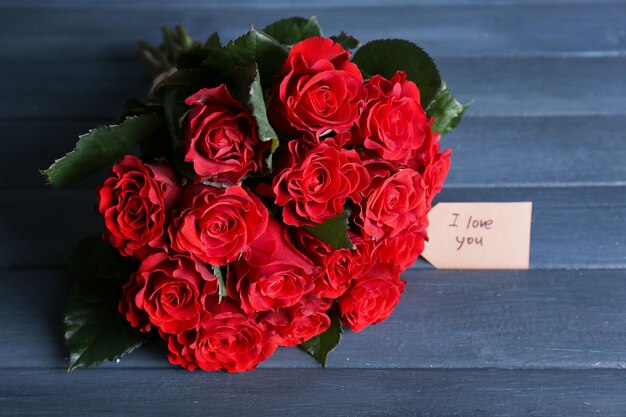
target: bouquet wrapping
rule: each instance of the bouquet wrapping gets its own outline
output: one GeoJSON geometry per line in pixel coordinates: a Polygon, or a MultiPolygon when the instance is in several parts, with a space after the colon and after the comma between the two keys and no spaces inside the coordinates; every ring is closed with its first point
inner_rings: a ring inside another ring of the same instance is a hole
{"type": "Polygon", "coordinates": [[[164,31],[164,43],[157,48],[141,42],[140,55],[155,79],[146,100],[128,100],[119,124],[95,129],[80,138],[75,149],[43,172],[54,187],[68,186],[113,163],[108,177],[97,186],[96,209],[103,219],[103,236],[83,240],[67,266],[71,287],[65,317],[66,336],[71,368],[119,358],[152,337],[163,339],[170,362],[189,370],[241,372],[253,369],[281,346],[299,346],[325,365],[328,352],[338,345],[343,326],[357,332],[388,318],[401,298],[405,284],[400,275],[419,257],[427,238],[428,214],[450,168],[450,151],[440,149],[439,136],[456,127],[465,109],[447,89],[432,59],[418,46],[403,40],[375,40],[363,45],[347,34],[324,38],[315,19],[291,18],[251,31],[223,47],[216,33],[204,43],[193,42],[182,28],[164,31]]]}

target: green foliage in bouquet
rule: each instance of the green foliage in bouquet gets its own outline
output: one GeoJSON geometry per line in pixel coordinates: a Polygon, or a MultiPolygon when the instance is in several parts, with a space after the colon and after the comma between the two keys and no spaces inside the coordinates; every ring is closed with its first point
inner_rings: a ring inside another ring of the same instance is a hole
{"type": "MultiPolygon", "coordinates": [[[[99,127],[80,137],[74,150],[56,161],[42,173],[53,188],[61,188],[76,184],[88,176],[110,165],[139,145],[143,159],[148,161],[166,157],[180,175],[194,181],[195,174],[190,164],[184,161],[181,149],[182,121],[187,111],[184,100],[198,89],[226,84],[235,98],[248,106],[256,122],[259,140],[272,143],[265,157],[270,170],[272,155],[280,145],[281,140],[268,121],[267,106],[270,99],[265,93],[279,74],[292,45],[313,36],[322,36],[322,31],[315,17],[308,19],[297,17],[278,21],[261,30],[253,27],[243,36],[223,46],[216,32],[204,42],[194,41],[180,25],[173,30],[163,28],[163,43],[155,47],[143,42],[139,42],[140,58],[155,81],[145,101],[131,100],[127,104],[118,124],[99,127]]],[[[79,245],[68,266],[68,277],[71,287],[65,314],[65,337],[70,356],[69,370],[119,358],[142,344],[148,336],[132,328],[119,314],[117,308],[122,282],[137,268],[136,261],[121,256],[98,238],[88,238],[79,245]]],[[[379,74],[389,78],[398,70],[406,71],[408,80],[415,82],[419,88],[423,106],[428,116],[436,118],[432,130],[445,134],[458,124],[467,107],[458,102],[447,88],[434,62],[426,52],[411,42],[392,39],[371,41],[363,45],[354,37],[343,32],[331,38],[347,49],[355,49],[353,60],[363,70],[365,79],[371,74],[379,74]]],[[[328,353],[339,343],[342,330],[336,306],[329,312],[332,322],[327,331],[303,343],[299,346],[325,366],[328,353]]],[[[348,236],[348,213],[344,213],[317,226],[304,226],[307,230],[334,248],[354,248],[348,236]]],[[[225,277],[221,270],[216,273],[219,279],[220,296],[226,295],[225,277]]]]}
{"type": "Polygon", "coordinates": [[[147,340],[148,335],[137,331],[118,313],[117,304],[119,300],[123,283],[137,268],[137,261],[131,258],[124,258],[114,249],[105,243],[98,237],[92,236],[82,240],[71,257],[66,272],[66,278],[70,287],[65,310],[65,338],[69,353],[69,372],[80,366],[87,366],[101,363],[105,360],[115,360],[134,350],[147,340]]]}

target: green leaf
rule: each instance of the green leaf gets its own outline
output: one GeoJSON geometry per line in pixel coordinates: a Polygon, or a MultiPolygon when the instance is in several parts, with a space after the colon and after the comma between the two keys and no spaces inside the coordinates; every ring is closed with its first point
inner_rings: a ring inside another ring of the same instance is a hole
{"type": "Polygon", "coordinates": [[[76,183],[114,162],[127,153],[136,145],[149,136],[162,125],[163,117],[157,114],[147,114],[128,118],[118,125],[105,126],[94,129],[88,133],[80,136],[75,149],[56,161],[47,169],[41,173],[47,178],[47,182],[55,188],[62,188],[76,183]]]}
{"type": "Polygon", "coordinates": [[[131,327],[118,312],[118,304],[123,283],[137,268],[137,261],[131,258],[122,257],[117,251],[97,237],[88,237],[81,241],[70,258],[67,269],[67,276],[71,285],[66,305],[64,322],[65,328],[65,340],[69,355],[69,372],[80,366],[98,365],[105,360],[114,360],[135,349],[147,339],[147,335],[131,327]]]}
{"type": "Polygon", "coordinates": [[[246,67],[256,63],[260,72],[263,85],[267,86],[272,83],[275,76],[279,73],[288,54],[288,49],[266,33],[253,27],[249,32],[234,41],[230,42],[222,49],[217,49],[211,50],[203,64],[208,68],[227,73],[238,67],[246,67]]]}
{"type": "Polygon", "coordinates": [[[256,64],[241,68],[237,68],[230,72],[230,76],[234,82],[235,86],[233,94],[242,102],[248,106],[257,123],[257,132],[260,140],[264,142],[272,141],[271,154],[278,146],[278,137],[271,125],[268,119],[265,99],[260,79],[260,74],[256,64]]]}
{"type": "Polygon", "coordinates": [[[173,30],[166,27],[162,28],[163,41],[159,46],[155,47],[145,42],[141,41],[138,43],[140,60],[142,61],[151,75],[155,77],[176,67],[178,58],[180,53],[202,45],[198,42],[194,42],[189,36],[182,26],[178,25],[173,30]]]}
{"type": "Polygon", "coordinates": [[[270,123],[267,114],[267,110],[258,70],[255,65],[255,71],[256,75],[253,82],[250,84],[249,93],[249,97],[247,103],[252,112],[257,124],[258,134],[260,140],[265,142],[272,141],[272,152],[278,147],[278,137],[270,123]]]}
{"type": "Polygon", "coordinates": [[[180,53],[177,60],[176,67],[179,70],[183,70],[200,68],[202,64],[208,55],[210,50],[209,48],[202,46],[197,46],[188,50],[182,51],[180,53]]]}
{"type": "Polygon", "coordinates": [[[177,70],[156,85],[151,92],[150,97],[151,101],[160,101],[164,90],[170,88],[180,89],[184,90],[186,96],[191,94],[203,88],[208,88],[214,86],[219,85],[221,80],[220,75],[210,71],[205,68],[188,68],[177,70]]]}
{"type": "Polygon", "coordinates": [[[167,129],[163,128],[158,130],[151,136],[149,140],[145,140],[140,143],[140,157],[143,162],[150,163],[164,159],[169,159],[172,154],[171,141],[169,133],[167,129]]]}
{"type": "Polygon", "coordinates": [[[218,33],[214,32],[203,45],[197,44],[190,48],[180,52],[177,59],[177,68],[180,69],[200,68],[207,57],[212,51],[221,50],[222,46],[218,33]]]}
{"type": "Polygon", "coordinates": [[[157,47],[155,47],[144,41],[140,41],[137,43],[139,50],[139,58],[150,75],[154,77],[167,70],[174,67],[176,63],[169,62],[166,54],[162,50],[157,47]]]}
{"type": "Polygon", "coordinates": [[[425,51],[407,40],[390,39],[392,40],[376,40],[363,45],[354,55],[353,60],[361,69],[371,75],[379,74],[386,78],[390,78],[399,70],[405,71],[408,79],[416,83],[420,90],[422,107],[427,108],[442,88],[443,83],[439,72],[433,60],[425,51]]]}
{"type": "Polygon", "coordinates": [[[124,121],[127,117],[136,116],[155,113],[159,109],[145,103],[138,99],[134,98],[129,98],[124,102],[122,115],[119,120],[120,123],[124,121]]]}
{"type": "Polygon", "coordinates": [[[218,283],[218,290],[219,302],[221,302],[222,298],[228,296],[228,293],[225,280],[225,276],[224,272],[221,267],[212,265],[211,267],[214,275],[217,277],[218,283]]]}
{"type": "Polygon", "coordinates": [[[463,115],[471,104],[463,105],[459,102],[455,98],[446,87],[444,82],[443,88],[430,105],[427,110],[427,115],[434,118],[434,122],[432,126],[433,131],[442,133],[442,135],[447,133],[454,129],[460,122],[463,115]]]}
{"type": "Polygon", "coordinates": [[[219,35],[217,32],[213,32],[209,37],[205,43],[204,46],[210,48],[221,48],[222,46],[219,35]]]}
{"type": "Polygon", "coordinates": [[[328,313],[331,319],[331,325],[325,332],[312,338],[305,342],[299,344],[299,347],[314,358],[325,368],[328,354],[340,343],[341,335],[343,331],[339,318],[339,313],[335,305],[328,313]]]}
{"type": "Polygon", "coordinates": [[[355,247],[350,240],[348,234],[348,213],[344,211],[337,216],[328,220],[323,223],[313,226],[302,226],[308,231],[331,246],[336,249],[348,248],[349,249],[354,249],[355,247]]]}
{"type": "Polygon", "coordinates": [[[341,31],[339,35],[331,36],[331,40],[332,39],[346,49],[353,49],[357,48],[361,46],[361,42],[352,36],[348,34],[343,31],[341,31]]]}
{"type": "Polygon", "coordinates": [[[288,45],[293,45],[307,38],[318,36],[322,36],[322,31],[316,17],[313,16],[309,19],[305,19],[301,17],[294,17],[280,20],[267,26],[263,30],[279,42],[288,45]]]}
{"type": "Polygon", "coordinates": [[[105,360],[114,360],[118,359],[134,350],[147,340],[147,335],[140,332],[132,327],[120,314],[117,308],[122,283],[116,280],[95,280],[91,282],[77,281],[72,285],[67,299],[64,322],[65,330],[65,340],[69,355],[69,361],[68,372],[80,366],[98,365],[105,360]]]}
{"type": "Polygon", "coordinates": [[[208,88],[216,86],[225,81],[223,75],[209,69],[203,67],[195,68],[180,69],[154,87],[149,100],[162,106],[169,134],[169,142],[155,148],[169,150],[167,158],[174,170],[180,175],[192,180],[196,178],[192,163],[184,162],[183,137],[183,120],[189,110],[185,103],[186,98],[203,88],[208,88]]]}
{"type": "MultiPolygon", "coordinates": [[[[215,31],[207,40],[203,45],[198,42],[193,42],[183,48],[179,48],[175,60],[175,66],[178,70],[200,68],[210,52],[216,49],[221,49],[222,47],[218,34],[215,31]]],[[[167,73],[167,69],[175,67],[168,63],[168,66],[163,65],[162,67],[167,67],[158,74],[167,73]]]]}
{"type": "Polygon", "coordinates": [[[134,258],[124,257],[120,255],[118,251],[108,244],[103,241],[100,236],[89,236],[80,241],[74,250],[71,256],[66,269],[66,275],[68,279],[77,281],[80,280],[126,280],[133,272],[137,270],[138,263],[134,258]]]}
{"type": "Polygon", "coordinates": [[[168,129],[171,145],[171,153],[168,159],[171,167],[180,175],[191,180],[195,180],[197,176],[191,162],[185,162],[184,159],[182,123],[189,109],[184,102],[187,97],[192,93],[188,90],[177,88],[164,88],[162,93],[163,101],[163,109],[168,129]]]}
{"type": "Polygon", "coordinates": [[[165,119],[166,119],[168,129],[172,142],[172,146],[175,151],[182,147],[183,138],[182,125],[184,118],[189,109],[186,107],[185,101],[192,89],[188,90],[177,88],[163,88],[161,95],[165,119]]]}

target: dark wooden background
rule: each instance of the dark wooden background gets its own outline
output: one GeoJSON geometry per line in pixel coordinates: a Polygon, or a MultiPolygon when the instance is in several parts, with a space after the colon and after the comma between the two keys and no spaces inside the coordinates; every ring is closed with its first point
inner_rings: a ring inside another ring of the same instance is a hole
{"type": "Polygon", "coordinates": [[[624,1],[562,0],[446,0],[442,1],[310,0],[184,0],[180,1],[116,0],[5,0],[0,3],[0,297],[0,415],[101,416],[128,415],[289,416],[626,416],[626,21],[626,5],[624,1]],[[67,374],[60,324],[65,290],[61,282],[63,265],[77,239],[101,228],[93,211],[95,178],[67,191],[46,190],[37,171],[70,148],[80,132],[115,119],[126,96],[142,97],[151,83],[136,59],[135,40],[158,41],[160,25],[182,23],[198,38],[217,30],[227,40],[244,32],[249,21],[261,26],[281,17],[317,15],[328,36],[343,29],[364,41],[379,38],[403,37],[421,44],[435,57],[450,88],[462,101],[475,100],[461,127],[442,142],[454,150],[452,171],[441,201],[534,201],[530,271],[437,271],[420,262],[404,276],[409,283],[400,306],[388,321],[358,334],[347,333],[325,371],[298,349],[282,349],[253,373],[235,375],[181,371],[168,364],[160,347],[144,348],[119,362],[67,374]]]}

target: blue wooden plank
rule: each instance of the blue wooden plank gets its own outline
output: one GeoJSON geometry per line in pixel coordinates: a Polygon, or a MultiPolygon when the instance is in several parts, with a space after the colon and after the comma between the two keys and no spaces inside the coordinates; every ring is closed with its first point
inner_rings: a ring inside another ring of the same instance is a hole
{"type": "Polygon", "coordinates": [[[302,0],[218,0],[212,3],[189,0],[178,2],[49,0],[6,0],[0,7],[0,76],[9,81],[0,85],[0,152],[10,156],[0,169],[0,186],[4,193],[0,206],[0,268],[61,267],[76,240],[101,228],[92,208],[95,193],[89,189],[58,192],[18,189],[38,181],[35,169],[74,142],[74,136],[96,121],[113,118],[126,95],[143,95],[149,83],[133,56],[132,40],[142,37],[156,40],[156,26],[181,20],[197,35],[218,28],[228,39],[240,34],[249,20],[261,25],[281,16],[318,14],[329,34],[342,28],[366,40],[383,36],[403,37],[419,42],[437,57],[450,87],[464,100],[475,99],[475,105],[459,131],[445,140],[457,152],[448,187],[440,201],[535,201],[531,262],[535,271],[435,271],[420,263],[405,275],[409,281],[402,304],[387,322],[358,334],[347,333],[340,348],[330,357],[330,370],[321,371],[311,359],[295,349],[281,350],[252,375],[186,373],[167,366],[159,347],[141,351],[118,364],[108,364],[101,369],[65,376],[60,321],[64,291],[61,270],[0,271],[0,322],[4,343],[0,345],[0,415],[121,415],[126,414],[360,416],[385,415],[487,415],[622,416],[626,414],[625,336],[626,218],[625,123],[626,5],[624,1],[556,0],[540,4],[533,0],[447,0],[443,2],[395,0],[382,6],[373,0],[339,2],[324,0],[313,5],[302,0]]]}
{"type": "Polygon", "coordinates": [[[452,166],[446,185],[451,187],[502,186],[507,187],[611,185],[626,185],[626,118],[622,116],[607,117],[603,116],[583,117],[504,117],[466,118],[455,132],[442,138],[442,145],[453,149],[452,166]]]}
{"type": "MultiPolygon", "coordinates": [[[[106,2],[100,2],[92,0],[4,0],[2,4],[6,7],[36,7],[49,8],[90,7],[98,9],[123,8],[138,8],[142,9],[163,8],[169,9],[184,7],[215,9],[232,8],[251,9],[286,8],[297,7],[318,8],[323,7],[335,8],[356,6],[361,7],[380,6],[380,0],[318,0],[313,4],[306,0],[213,0],[209,2],[201,0],[180,0],[174,3],[164,0],[110,0],[106,2]]],[[[549,0],[545,1],[533,0],[386,0],[385,6],[456,6],[470,5],[475,6],[505,6],[547,4],[554,5],[590,4],[595,6],[599,3],[623,3],[623,0],[549,0]]]]}
{"type": "MultiPolygon", "coordinates": [[[[453,149],[452,168],[446,183],[446,187],[509,187],[603,185],[626,185],[626,118],[618,116],[600,116],[587,118],[575,117],[492,117],[480,118],[468,117],[454,133],[443,138],[442,145],[453,149]]],[[[0,152],[8,156],[0,166],[0,188],[44,188],[43,179],[37,170],[49,166],[52,161],[72,149],[79,135],[106,121],[102,120],[32,120],[27,122],[16,120],[0,120],[0,137],[5,138],[0,144],[0,152]]],[[[78,187],[93,188],[102,177],[102,175],[83,181],[78,187]]]]}
{"type": "MultiPolygon", "coordinates": [[[[626,268],[626,262],[626,188],[622,186],[616,187],[597,187],[575,186],[574,187],[518,188],[505,190],[497,188],[491,190],[483,189],[459,188],[444,190],[436,201],[496,202],[519,201],[533,201],[533,208],[531,242],[531,268],[563,268],[567,269],[588,268],[626,268]]],[[[424,264],[418,262],[415,267],[420,267],[424,264]]]]}
{"type": "MultiPolygon", "coordinates": [[[[626,61],[626,56],[613,58],[502,57],[443,58],[438,61],[441,70],[450,87],[463,103],[474,99],[474,104],[468,113],[469,117],[504,116],[569,116],[592,117],[600,115],[624,115],[626,107],[626,77],[622,76],[626,61]]],[[[0,84],[0,118],[114,118],[121,110],[123,101],[129,97],[144,97],[150,82],[134,58],[120,59],[114,54],[112,59],[45,63],[27,60],[0,67],[0,76],[13,82],[0,84]]]]}
{"type": "MultiPolygon", "coordinates": [[[[609,187],[564,187],[532,188],[454,188],[443,190],[439,201],[534,201],[531,250],[531,267],[536,268],[626,268],[626,186],[609,187]]],[[[101,232],[101,221],[94,211],[95,191],[87,189],[62,191],[46,190],[5,190],[0,205],[0,228],[4,236],[0,243],[0,268],[59,267],[63,265],[73,246],[85,235],[101,232]]],[[[415,266],[424,268],[423,262],[415,266]]]]}
{"type": "Polygon", "coordinates": [[[316,15],[328,36],[342,30],[353,34],[363,41],[379,38],[403,38],[419,43],[437,58],[445,56],[580,54],[607,54],[624,53],[626,49],[623,30],[626,25],[626,4],[620,2],[579,5],[557,5],[549,3],[510,5],[505,8],[475,5],[450,7],[446,5],[430,6],[375,4],[365,7],[360,3],[358,8],[338,2],[327,5],[288,7],[215,7],[215,3],[197,2],[193,5],[168,2],[166,7],[146,7],[141,10],[141,19],[137,19],[136,8],[142,6],[140,1],[127,2],[113,9],[110,2],[82,2],[87,8],[70,8],[4,9],[0,15],[0,57],[21,59],[25,57],[70,60],[101,59],[116,47],[133,46],[135,40],[141,38],[158,42],[160,25],[183,23],[193,36],[204,38],[212,31],[219,31],[223,39],[232,39],[243,33],[250,22],[260,27],[282,17],[316,15]],[[104,20],[97,19],[102,14],[108,17],[104,20]],[[105,10],[93,10],[103,6],[105,10]]]}
{"type": "Polygon", "coordinates": [[[488,416],[492,417],[535,416],[572,417],[598,415],[605,417],[622,417],[626,412],[626,375],[623,371],[591,370],[580,371],[560,370],[407,370],[259,370],[248,375],[186,373],[163,370],[137,371],[105,370],[68,375],[56,370],[0,370],[1,401],[0,416],[84,416],[139,415],[271,417],[284,416],[318,417],[427,416],[488,416]]]}
{"type": "Polygon", "coordinates": [[[439,60],[439,67],[453,90],[461,101],[475,100],[469,113],[474,116],[550,116],[567,115],[585,117],[595,117],[599,115],[623,115],[626,108],[626,77],[620,76],[626,64],[626,57],[612,58],[565,58],[505,57],[483,58],[479,57],[474,59],[453,58],[439,60]]]}
{"type": "MultiPolygon", "coordinates": [[[[626,367],[626,334],[622,330],[626,325],[626,270],[569,271],[559,270],[504,271],[459,271],[411,270],[402,277],[408,282],[402,300],[390,318],[383,323],[358,333],[346,332],[340,345],[329,357],[328,368],[374,368],[385,369],[408,368],[474,368],[591,369],[596,368],[619,369],[626,367]]],[[[7,271],[0,273],[0,318],[0,329],[3,339],[0,349],[0,356],[4,358],[0,368],[66,368],[61,325],[65,288],[60,270],[30,271],[7,271]]],[[[171,369],[163,345],[156,343],[134,352],[117,363],[107,362],[101,366],[106,368],[171,369]]],[[[260,368],[319,368],[318,364],[298,348],[278,349],[260,368]]]]}
{"type": "MultiPolygon", "coordinates": [[[[4,156],[3,162],[0,166],[0,189],[12,188],[16,189],[34,187],[45,187],[45,180],[38,170],[48,168],[57,159],[74,148],[79,136],[100,125],[115,122],[93,119],[87,120],[31,120],[0,120],[0,135],[3,139],[0,143],[0,153],[4,156]]],[[[93,188],[101,179],[98,175],[82,184],[83,186],[93,188]]]]}
{"type": "MultiPolygon", "coordinates": [[[[568,14],[555,7],[546,17],[543,9],[517,10],[507,14],[483,15],[471,9],[465,11],[471,16],[480,16],[474,27],[463,31],[454,29],[459,21],[465,21],[463,13],[449,20],[439,19],[418,8],[406,13],[395,10],[363,9],[370,20],[365,26],[371,28],[370,37],[380,37],[381,18],[387,19],[385,36],[399,36],[417,40],[424,39],[426,47],[438,58],[439,51],[457,50],[446,57],[442,54],[439,64],[450,87],[464,100],[476,100],[470,116],[623,114],[626,103],[626,79],[620,76],[625,65],[623,28],[626,17],[623,4],[610,4],[600,7],[571,6],[576,9],[568,14]],[[415,24],[414,17],[421,16],[431,22],[454,22],[453,26],[432,29],[429,33],[408,33],[408,28],[432,26],[415,24]],[[515,56],[521,52],[537,52],[537,45],[548,45],[545,50],[565,52],[565,56],[515,56]],[[524,22],[519,33],[510,31],[516,22],[524,22]],[[566,30],[551,23],[557,20],[568,23],[566,30]],[[553,34],[551,42],[543,33],[549,26],[553,34]],[[430,38],[439,39],[439,44],[430,46],[426,41],[430,38]],[[403,15],[404,26],[391,23],[403,15]],[[462,50],[470,51],[468,56],[454,57],[462,50]],[[470,49],[482,44],[482,54],[470,49]],[[567,52],[590,52],[571,56],[567,52]],[[506,39],[514,39],[518,46],[508,43],[506,39]],[[493,28],[494,32],[484,32],[484,27],[493,28]],[[454,32],[459,38],[449,39],[454,32]],[[603,45],[593,44],[602,39],[603,45]]],[[[134,30],[135,14],[125,9],[111,9],[106,20],[96,19],[100,12],[92,9],[39,11],[32,9],[15,9],[1,13],[0,24],[7,44],[1,48],[10,64],[0,67],[0,76],[13,82],[0,85],[0,118],[111,117],[119,111],[122,100],[129,96],[143,96],[149,84],[134,56],[133,40],[146,35],[158,36],[155,26],[176,20],[177,14],[157,9],[138,20],[147,26],[134,30]],[[109,22],[116,22],[125,30],[117,31],[109,22]]],[[[245,30],[245,17],[240,10],[231,11],[228,18],[209,10],[205,14],[179,10],[179,17],[200,33],[224,21],[225,37],[233,37],[245,30]]],[[[346,9],[343,17],[331,18],[335,11],[329,11],[329,20],[339,27],[342,22],[363,21],[352,16],[352,9],[346,9]]],[[[264,15],[268,21],[276,17],[271,10],[264,15]]],[[[250,16],[259,18],[257,11],[250,11],[250,16]]]]}

